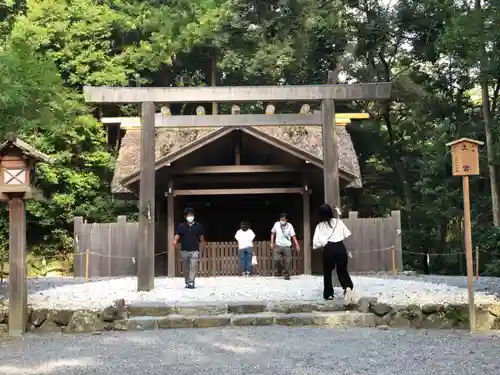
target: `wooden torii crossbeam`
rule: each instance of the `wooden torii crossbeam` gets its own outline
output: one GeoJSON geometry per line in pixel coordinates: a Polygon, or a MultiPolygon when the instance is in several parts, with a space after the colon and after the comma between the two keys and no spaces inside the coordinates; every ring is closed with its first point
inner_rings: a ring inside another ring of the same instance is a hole
{"type": "MultiPolygon", "coordinates": [[[[231,103],[265,101],[273,102],[284,101],[321,101],[321,114],[237,115],[220,115],[192,116],[192,121],[209,121],[212,127],[236,126],[240,127],[257,126],[263,122],[267,125],[301,126],[310,124],[322,126],[325,201],[330,204],[339,204],[340,199],[339,176],[339,165],[335,125],[335,110],[334,101],[375,100],[390,99],[391,91],[391,83],[382,83],[352,84],[347,85],[341,84],[290,86],[180,87],[83,87],[86,101],[92,103],[141,103],[140,199],[139,206],[140,214],[139,225],[140,239],[137,259],[138,263],[138,291],[148,291],[154,289],[154,239],[155,183],[155,103],[200,103],[227,102],[231,103]]],[[[168,116],[169,127],[182,126],[190,116],[168,116]]]]}

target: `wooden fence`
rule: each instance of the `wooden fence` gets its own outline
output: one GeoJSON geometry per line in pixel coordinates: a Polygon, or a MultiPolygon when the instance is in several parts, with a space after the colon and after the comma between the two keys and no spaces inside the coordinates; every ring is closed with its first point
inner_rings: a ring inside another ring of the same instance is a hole
{"type": "Polygon", "coordinates": [[[117,223],[97,223],[87,224],[82,217],[75,217],[74,222],[74,277],[85,277],[86,262],[85,251],[90,250],[88,269],[90,277],[123,276],[136,275],[137,271],[137,266],[135,260],[137,250],[139,226],[137,222],[127,222],[125,216],[119,216],[117,223]]]}
{"type": "MultiPolygon", "coordinates": [[[[137,252],[139,230],[138,223],[126,221],[126,217],[119,217],[117,223],[85,223],[81,217],[76,217],[74,223],[75,249],[74,272],[75,277],[85,277],[86,263],[85,251],[89,250],[89,277],[122,276],[136,275],[137,267],[135,260],[137,252]]],[[[399,211],[393,211],[390,217],[382,218],[357,218],[357,213],[351,211],[348,218],[343,220],[353,235],[344,242],[352,256],[349,261],[350,272],[357,273],[391,271],[393,267],[393,255],[390,248],[395,247],[395,263],[398,270],[402,270],[401,236],[400,215],[399,211]]],[[[236,242],[209,242],[206,246],[206,250],[200,254],[199,276],[226,276],[238,274],[239,257],[236,242]]],[[[261,276],[273,275],[273,266],[269,241],[260,241],[255,243],[254,251],[259,263],[255,268],[255,273],[261,276]]],[[[155,232],[155,268],[157,276],[165,275],[167,268],[166,239],[166,230],[157,225],[155,232]]],[[[293,251],[292,266],[292,274],[303,274],[303,252],[293,251]]],[[[321,254],[318,250],[312,252],[312,272],[319,275],[322,271],[321,254]]],[[[179,252],[176,252],[176,276],[181,276],[181,266],[179,252]]]]}
{"type": "MultiPolygon", "coordinates": [[[[236,242],[208,242],[206,248],[206,250],[200,253],[199,266],[199,276],[233,276],[239,274],[239,264],[238,247],[236,242]]],[[[274,271],[272,255],[269,241],[256,241],[254,244],[254,253],[257,257],[258,265],[253,267],[253,274],[261,276],[269,276],[273,275],[274,271]]],[[[303,252],[299,252],[292,250],[292,275],[303,274],[303,252]]],[[[180,257],[176,255],[176,275],[181,276],[181,267],[180,257]]]]}
{"type": "Polygon", "coordinates": [[[345,240],[346,248],[351,252],[352,257],[349,261],[349,270],[353,273],[363,273],[384,271],[388,272],[392,270],[392,246],[396,251],[395,258],[396,268],[402,271],[403,265],[401,247],[401,234],[400,211],[392,211],[391,216],[384,218],[357,218],[357,212],[349,212],[349,218],[343,220],[352,233],[352,236],[345,240]]]}

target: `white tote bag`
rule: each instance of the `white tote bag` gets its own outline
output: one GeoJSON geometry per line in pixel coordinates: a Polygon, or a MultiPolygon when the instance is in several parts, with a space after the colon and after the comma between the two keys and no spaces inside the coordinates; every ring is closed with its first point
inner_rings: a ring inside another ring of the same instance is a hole
{"type": "Polygon", "coordinates": [[[252,265],[254,266],[258,264],[257,256],[255,255],[253,255],[252,258],[252,265]]]}

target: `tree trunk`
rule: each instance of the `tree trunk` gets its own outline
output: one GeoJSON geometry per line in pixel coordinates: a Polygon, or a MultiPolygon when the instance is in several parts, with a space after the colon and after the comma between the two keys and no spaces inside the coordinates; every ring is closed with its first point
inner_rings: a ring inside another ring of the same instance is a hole
{"type": "Polygon", "coordinates": [[[500,226],[500,209],[499,204],[500,204],[497,174],[494,157],[495,153],[493,147],[492,126],[488,88],[488,83],[486,79],[483,79],[481,83],[482,101],[482,110],[485,129],[486,146],[488,166],[488,171],[490,179],[490,184],[492,204],[493,224],[496,227],[500,226]]]}
{"type": "MultiPolygon", "coordinates": [[[[493,147],[492,126],[492,120],[489,96],[488,71],[487,73],[488,63],[484,43],[481,47],[480,74],[480,81],[482,100],[482,112],[485,130],[486,146],[487,152],[488,170],[490,181],[490,186],[492,203],[493,225],[496,227],[500,226],[500,203],[496,169],[495,164],[495,155],[493,147]]],[[[481,0],[475,0],[475,8],[479,13],[481,10],[481,0]]]]}

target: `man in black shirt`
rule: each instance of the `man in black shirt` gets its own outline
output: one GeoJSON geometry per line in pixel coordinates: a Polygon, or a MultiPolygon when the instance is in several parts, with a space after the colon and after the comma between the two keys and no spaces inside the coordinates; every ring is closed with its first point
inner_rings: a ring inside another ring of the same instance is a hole
{"type": "Polygon", "coordinates": [[[194,210],[191,208],[186,208],[184,211],[185,222],[179,224],[177,227],[173,242],[174,249],[180,240],[181,248],[182,271],[185,279],[185,287],[191,289],[195,289],[195,279],[198,267],[199,254],[200,246],[200,242],[204,244],[204,235],[202,227],[198,222],[194,221],[194,210]]]}

